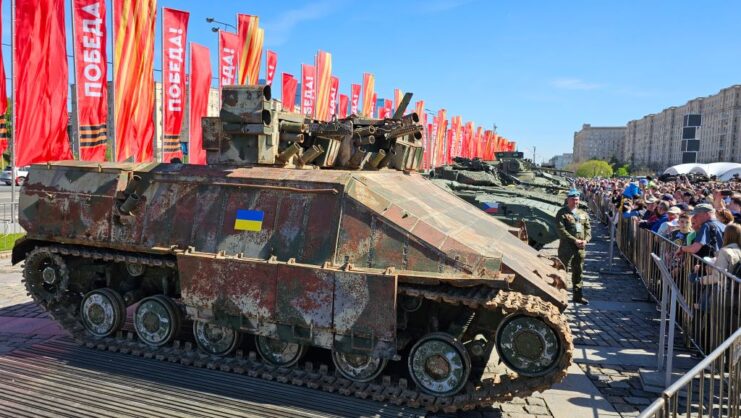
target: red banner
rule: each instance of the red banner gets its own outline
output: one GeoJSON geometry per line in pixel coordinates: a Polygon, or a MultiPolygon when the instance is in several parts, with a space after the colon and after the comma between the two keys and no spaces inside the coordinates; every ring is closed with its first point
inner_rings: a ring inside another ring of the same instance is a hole
{"type": "Polygon", "coordinates": [[[163,138],[162,161],[167,163],[176,158],[182,161],[183,157],[180,145],[180,136],[182,129],[185,109],[186,95],[186,63],[185,50],[187,43],[187,33],[189,17],[188,12],[163,7],[163,45],[162,49],[163,65],[163,138]]]}
{"type": "Polygon", "coordinates": [[[208,104],[209,99],[212,75],[209,50],[204,46],[197,44],[191,42],[190,47],[190,96],[191,100],[190,105],[189,130],[190,134],[189,143],[189,163],[202,165],[206,164],[206,153],[202,145],[202,133],[201,122],[202,118],[207,116],[208,104]]]}
{"type": "Polygon", "coordinates": [[[335,116],[336,116],[337,112],[337,96],[339,89],[339,79],[333,76],[331,79],[331,83],[329,99],[329,105],[330,119],[335,116]]]}
{"type": "Polygon", "coordinates": [[[266,85],[272,85],[276,70],[277,66],[277,54],[273,51],[268,50],[266,54],[266,85]]]}
{"type": "Polygon", "coordinates": [[[383,101],[384,105],[380,110],[379,108],[379,119],[390,118],[393,116],[393,104],[392,100],[386,99],[383,101]]]}
{"type": "Polygon", "coordinates": [[[339,99],[339,110],[338,117],[339,119],[343,119],[348,117],[348,105],[349,99],[348,95],[340,94],[339,99]]]}
{"type": "Polygon", "coordinates": [[[282,80],[282,96],[281,94],[283,110],[289,112],[294,112],[295,108],[296,98],[296,94],[298,82],[291,74],[283,73],[282,80]]]}
{"type": "MultiPolygon", "coordinates": [[[[388,117],[388,115],[387,110],[385,106],[382,106],[378,108],[378,116],[377,114],[378,119],[384,119],[388,117]]],[[[384,100],[382,99],[381,99],[382,101],[384,100]]]]}
{"type": "Polygon", "coordinates": [[[224,31],[219,31],[219,86],[220,88],[226,85],[234,85],[238,83],[237,78],[237,71],[239,63],[239,38],[237,34],[224,31]]]}
{"type": "Polygon", "coordinates": [[[394,89],[394,94],[393,111],[395,112],[398,108],[403,98],[402,90],[398,89],[394,89]]]}
{"type": "Polygon", "coordinates": [[[15,85],[14,83],[16,120],[15,151],[15,164],[19,166],[73,158],[67,133],[68,114],[67,110],[68,88],[68,68],[66,52],[66,41],[64,7],[64,0],[52,0],[40,2],[35,0],[16,0],[15,9],[15,29],[14,34],[17,47],[14,54],[15,85]]]}
{"type": "Polygon", "coordinates": [[[115,94],[116,160],[120,162],[127,161],[139,162],[152,160],[153,152],[154,124],[152,116],[154,111],[154,80],[153,76],[156,10],[156,0],[113,0],[114,10],[114,33],[115,41],[114,54],[115,94]]]}
{"type": "Polygon", "coordinates": [[[350,106],[351,106],[350,110],[350,114],[355,115],[359,115],[359,106],[361,89],[361,85],[357,84],[351,84],[350,106]]]}
{"type": "Polygon", "coordinates": [[[363,99],[362,104],[361,115],[365,117],[373,117],[376,99],[374,90],[375,88],[375,79],[373,74],[368,73],[364,73],[363,80],[363,99]]]}
{"type": "Polygon", "coordinates": [[[434,167],[440,166],[445,164],[445,148],[447,125],[447,113],[445,109],[441,109],[438,113],[437,120],[437,125],[435,143],[434,167]]]}
{"type": "Polygon", "coordinates": [[[372,96],[371,104],[370,109],[370,117],[374,117],[375,114],[376,116],[376,108],[378,99],[377,97],[377,93],[374,92],[372,96]]]}
{"type": "Polygon", "coordinates": [[[302,64],[302,75],[301,98],[301,114],[305,115],[311,118],[314,118],[315,97],[316,93],[315,76],[315,67],[312,65],[302,64]]]}
{"type": "MultiPolygon", "coordinates": [[[[256,16],[237,14],[239,43],[240,43],[239,52],[239,84],[257,84],[251,82],[252,78],[255,73],[254,63],[255,61],[256,48],[258,43],[259,18],[256,16]]],[[[259,67],[259,58],[256,63],[259,67]]]]}
{"type": "MultiPolygon", "coordinates": [[[[5,152],[8,146],[9,135],[8,134],[8,121],[6,115],[8,106],[8,102],[6,84],[6,78],[2,51],[0,51],[0,155],[5,152]]],[[[0,12],[0,37],[2,34],[2,17],[0,12]]],[[[0,10],[2,10],[1,3],[2,5],[2,0],[0,0],[0,10]]]]}
{"type": "Polygon", "coordinates": [[[318,51],[315,62],[316,78],[316,90],[315,113],[315,119],[322,121],[328,121],[330,116],[330,94],[331,88],[332,58],[331,54],[323,51],[318,51]]]}
{"type": "Polygon", "coordinates": [[[102,0],[73,0],[73,24],[75,39],[73,40],[76,88],[76,114],[78,130],[80,160],[91,161],[105,161],[108,135],[107,130],[108,104],[107,81],[107,57],[106,2],[102,0]]]}

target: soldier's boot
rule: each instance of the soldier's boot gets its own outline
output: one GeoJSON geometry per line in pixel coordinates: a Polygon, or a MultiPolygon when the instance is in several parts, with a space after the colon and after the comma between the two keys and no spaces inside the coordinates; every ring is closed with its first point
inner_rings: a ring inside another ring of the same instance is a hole
{"type": "Polygon", "coordinates": [[[573,295],[573,301],[574,303],[578,303],[584,305],[588,305],[589,301],[585,298],[583,297],[582,290],[580,289],[575,289],[573,295]]]}

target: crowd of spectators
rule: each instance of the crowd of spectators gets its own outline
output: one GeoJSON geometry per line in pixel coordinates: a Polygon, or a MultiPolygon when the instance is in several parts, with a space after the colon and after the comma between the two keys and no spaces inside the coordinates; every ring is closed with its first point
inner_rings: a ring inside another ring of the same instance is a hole
{"type": "Polygon", "coordinates": [[[625,221],[634,222],[638,228],[645,228],[677,244],[676,256],[682,253],[692,253],[721,268],[733,272],[741,260],[741,182],[691,182],[685,177],[681,176],[671,181],[662,182],[650,177],[639,179],[577,179],[577,185],[588,197],[597,195],[610,201],[625,221]]]}

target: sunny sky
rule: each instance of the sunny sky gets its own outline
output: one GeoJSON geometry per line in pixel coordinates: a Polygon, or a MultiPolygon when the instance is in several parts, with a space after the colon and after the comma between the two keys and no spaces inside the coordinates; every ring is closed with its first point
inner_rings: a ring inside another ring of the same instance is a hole
{"type": "MultiPolygon", "coordinates": [[[[348,94],[351,83],[361,83],[363,71],[375,73],[378,96],[391,98],[395,87],[415,93],[415,99],[425,99],[427,110],[447,109],[450,116],[457,115],[489,128],[495,123],[500,134],[518,142],[518,148],[530,157],[537,146],[537,162],[572,149],[573,133],[584,124],[616,126],[693,98],[713,94],[730,85],[741,83],[741,2],[737,1],[530,1],[443,0],[413,1],[352,1],[348,0],[302,1],[212,1],[160,0],[158,5],[191,11],[189,40],[209,46],[215,69],[218,38],[204,18],[211,17],[236,25],[236,12],[260,15],[267,47],[278,52],[278,71],[300,75],[300,63],[311,63],[317,48],[333,53],[333,71],[340,78],[341,92],[348,94]]],[[[3,0],[3,44],[10,44],[10,0],[3,0]]],[[[10,47],[3,46],[3,53],[7,69],[10,47]]],[[[159,35],[156,54],[159,58],[159,35]]]]}

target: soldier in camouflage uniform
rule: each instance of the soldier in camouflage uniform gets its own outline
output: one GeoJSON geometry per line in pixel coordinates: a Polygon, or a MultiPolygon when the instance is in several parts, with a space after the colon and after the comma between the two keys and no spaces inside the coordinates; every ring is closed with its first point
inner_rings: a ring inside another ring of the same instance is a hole
{"type": "Polygon", "coordinates": [[[587,306],[588,302],[582,295],[582,280],[586,243],[591,240],[591,229],[588,214],[579,208],[580,194],[577,190],[570,190],[568,195],[566,203],[558,212],[556,216],[557,231],[560,238],[558,256],[565,266],[572,272],[573,294],[573,301],[587,306]]]}

